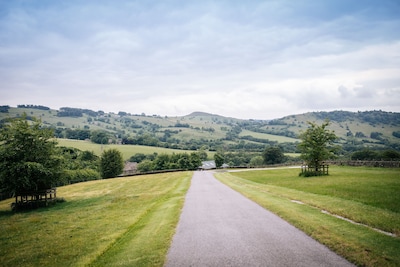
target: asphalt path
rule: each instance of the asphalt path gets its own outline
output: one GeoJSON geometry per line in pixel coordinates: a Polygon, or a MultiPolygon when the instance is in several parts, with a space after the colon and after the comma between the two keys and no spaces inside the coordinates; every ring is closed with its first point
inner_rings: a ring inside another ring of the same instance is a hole
{"type": "Polygon", "coordinates": [[[317,266],[353,266],[353,265],[290,224],[215,179],[211,171],[196,171],[194,175],[186,197],[185,202],[173,241],[167,256],[166,267],[191,266],[317,266]]]}

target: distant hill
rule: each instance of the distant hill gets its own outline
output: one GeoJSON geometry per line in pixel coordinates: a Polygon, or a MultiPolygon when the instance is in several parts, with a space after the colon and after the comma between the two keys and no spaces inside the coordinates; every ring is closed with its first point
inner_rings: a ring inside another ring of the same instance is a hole
{"type": "Polygon", "coordinates": [[[243,120],[197,111],[185,116],[172,117],[156,115],[148,116],[144,114],[132,114],[122,111],[117,114],[76,108],[64,107],[57,111],[43,106],[29,105],[21,105],[17,107],[0,106],[0,122],[4,123],[9,118],[18,117],[25,113],[29,116],[40,118],[45,126],[54,128],[57,137],[73,139],[87,139],[102,136],[104,141],[126,144],[134,144],[179,149],[189,149],[194,150],[202,148],[212,150],[222,149],[226,151],[262,151],[267,145],[280,145],[287,152],[296,152],[299,133],[306,130],[308,126],[307,122],[313,122],[320,124],[328,118],[331,123],[330,127],[340,139],[339,142],[345,151],[353,151],[364,147],[400,149],[400,113],[377,111],[351,112],[347,111],[313,112],[302,114],[291,115],[272,120],[243,120]]]}

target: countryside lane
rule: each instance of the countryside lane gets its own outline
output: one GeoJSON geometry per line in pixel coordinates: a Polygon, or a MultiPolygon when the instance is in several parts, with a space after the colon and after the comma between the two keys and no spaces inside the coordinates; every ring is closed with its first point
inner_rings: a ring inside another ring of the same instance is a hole
{"type": "Polygon", "coordinates": [[[214,178],[212,172],[206,171],[196,171],[193,176],[191,185],[187,194],[176,233],[167,257],[166,267],[191,266],[317,266],[354,266],[348,262],[285,221],[220,182],[214,178]]]}

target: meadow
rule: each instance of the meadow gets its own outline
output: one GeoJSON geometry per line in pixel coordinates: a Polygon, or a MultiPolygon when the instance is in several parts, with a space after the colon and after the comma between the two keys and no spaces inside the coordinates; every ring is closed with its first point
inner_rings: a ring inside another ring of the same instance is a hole
{"type": "MultiPolygon", "coordinates": [[[[150,154],[156,153],[159,154],[166,153],[164,154],[183,153],[185,152],[190,153],[194,151],[187,150],[171,149],[167,148],[147,146],[135,145],[124,145],[112,144],[104,145],[92,143],[91,141],[76,140],[68,139],[56,139],[58,146],[72,147],[79,149],[83,151],[88,150],[86,151],[91,151],[98,156],[100,156],[104,150],[111,149],[116,149],[120,151],[122,155],[124,160],[129,160],[130,157],[137,153],[150,154]]],[[[209,156],[214,153],[208,152],[209,156]]]]}
{"type": "Polygon", "coordinates": [[[400,169],[369,168],[359,167],[331,167],[329,176],[306,178],[298,177],[299,169],[281,169],[257,171],[223,172],[217,174],[217,178],[224,183],[283,218],[312,237],[359,266],[400,266],[400,178],[400,169]]]}
{"type": "MultiPolygon", "coordinates": [[[[13,213],[10,208],[12,198],[0,202],[0,266],[163,266],[183,205],[185,195],[190,185],[192,172],[176,172],[91,181],[57,188],[57,195],[66,200],[53,206],[27,212],[13,213]]],[[[400,266],[400,193],[400,169],[331,166],[329,176],[306,178],[298,176],[299,168],[279,168],[264,170],[235,171],[229,172],[223,170],[217,171],[216,178],[286,220],[312,237],[359,266],[400,266]]]]}
{"type": "Polygon", "coordinates": [[[178,172],[174,173],[149,175],[93,181],[60,187],[56,190],[58,197],[64,198],[65,202],[58,203],[54,206],[26,212],[14,213],[10,211],[10,204],[14,199],[5,200],[0,203],[0,266],[7,266],[162,266],[178,221],[186,192],[190,184],[192,172],[178,172]]]}

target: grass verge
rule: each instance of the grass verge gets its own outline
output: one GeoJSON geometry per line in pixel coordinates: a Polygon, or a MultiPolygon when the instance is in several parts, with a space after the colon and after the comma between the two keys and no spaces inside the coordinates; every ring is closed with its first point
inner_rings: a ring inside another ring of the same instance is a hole
{"type": "Polygon", "coordinates": [[[310,178],[299,178],[297,169],[288,169],[261,171],[254,171],[231,173],[220,173],[216,175],[219,180],[256,202],[275,213],[352,262],[360,266],[400,266],[400,238],[398,237],[400,224],[400,215],[396,206],[398,202],[400,181],[398,169],[378,169],[364,168],[332,167],[330,176],[310,178]],[[363,225],[355,224],[322,212],[322,210],[350,219],[363,225]],[[397,237],[388,236],[371,228],[376,228],[396,234],[397,237]]]}
{"type": "Polygon", "coordinates": [[[9,205],[13,200],[0,201],[0,258],[1,266],[154,266],[162,266],[177,223],[187,189],[189,188],[192,172],[175,173],[148,175],[87,182],[58,188],[58,196],[65,198],[67,202],[59,203],[55,206],[22,213],[14,213],[10,211],[9,205]]]}

